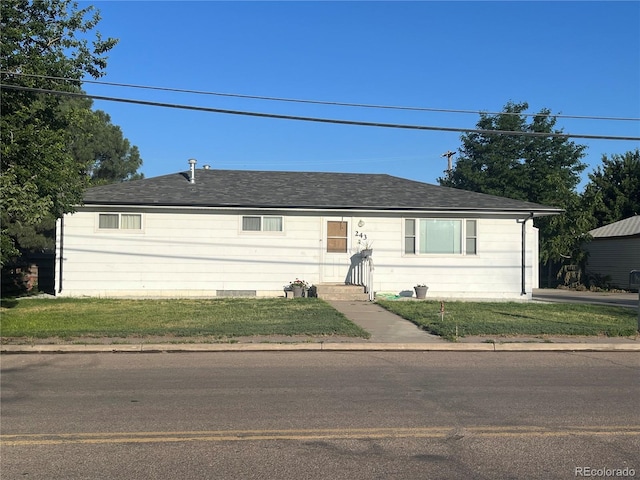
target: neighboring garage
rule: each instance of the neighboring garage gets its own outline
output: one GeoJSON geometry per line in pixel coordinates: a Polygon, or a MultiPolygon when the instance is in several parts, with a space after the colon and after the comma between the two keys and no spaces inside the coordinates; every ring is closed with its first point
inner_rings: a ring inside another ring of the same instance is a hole
{"type": "Polygon", "coordinates": [[[635,270],[640,270],[640,214],[632,217],[589,231],[593,239],[584,246],[589,255],[585,272],[589,275],[596,275],[602,278],[609,277],[611,286],[623,289],[638,289],[637,285],[630,284],[630,271],[635,270]]]}

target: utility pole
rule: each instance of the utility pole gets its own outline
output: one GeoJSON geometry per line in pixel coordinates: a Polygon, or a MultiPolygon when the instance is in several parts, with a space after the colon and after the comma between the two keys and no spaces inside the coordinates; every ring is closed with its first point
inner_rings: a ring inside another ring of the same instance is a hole
{"type": "Polygon", "coordinates": [[[441,155],[441,157],[447,157],[448,161],[448,167],[447,171],[449,175],[451,175],[452,167],[452,156],[456,153],[449,150],[448,151],[441,155]]]}

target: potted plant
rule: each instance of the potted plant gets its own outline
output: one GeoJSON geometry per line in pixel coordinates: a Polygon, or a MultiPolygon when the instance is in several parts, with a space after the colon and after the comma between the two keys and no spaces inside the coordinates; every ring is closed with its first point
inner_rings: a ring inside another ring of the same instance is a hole
{"type": "Polygon", "coordinates": [[[414,285],[414,289],[416,294],[416,298],[419,299],[425,299],[426,297],[427,292],[428,288],[425,284],[419,284],[415,286],[414,285]]]}
{"type": "Polygon", "coordinates": [[[368,258],[372,256],[372,246],[373,242],[372,241],[364,240],[359,240],[358,242],[358,246],[359,254],[364,258],[368,258]]]}
{"type": "Polygon", "coordinates": [[[309,284],[305,281],[297,278],[288,285],[293,293],[294,298],[303,297],[304,292],[306,292],[309,288],[309,284]]]}

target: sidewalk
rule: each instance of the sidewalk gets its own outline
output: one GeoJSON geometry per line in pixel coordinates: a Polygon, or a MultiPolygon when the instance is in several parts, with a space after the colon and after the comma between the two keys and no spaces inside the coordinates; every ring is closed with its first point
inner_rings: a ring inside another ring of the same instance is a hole
{"type": "Polygon", "coordinates": [[[463,337],[457,342],[450,342],[422,330],[412,323],[389,312],[373,302],[341,301],[329,301],[331,305],[352,321],[371,334],[370,339],[351,339],[343,341],[326,342],[324,338],[278,339],[239,339],[239,343],[150,343],[128,344],[61,344],[1,345],[0,353],[130,353],[172,352],[305,351],[448,351],[468,352],[489,351],[573,351],[640,352],[640,338],[577,337],[463,337]]]}
{"type": "Polygon", "coordinates": [[[450,343],[438,336],[430,334],[408,321],[392,313],[373,302],[339,301],[327,301],[331,306],[343,314],[350,320],[371,334],[370,342],[375,343],[439,343],[443,344],[450,343]]]}

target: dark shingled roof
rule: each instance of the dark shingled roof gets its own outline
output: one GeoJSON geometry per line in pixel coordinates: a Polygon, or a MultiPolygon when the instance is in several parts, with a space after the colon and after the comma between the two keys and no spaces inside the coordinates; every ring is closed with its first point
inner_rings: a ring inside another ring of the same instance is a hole
{"type": "Polygon", "coordinates": [[[189,183],[189,172],[185,172],[139,180],[94,187],[87,190],[84,199],[85,205],[229,207],[268,208],[299,208],[377,210],[433,210],[452,211],[461,210],[501,212],[533,212],[537,215],[561,213],[561,209],[500,197],[433,185],[384,174],[372,174],[260,171],[196,169],[194,184],[189,183]]]}
{"type": "Polygon", "coordinates": [[[589,231],[589,232],[593,238],[601,238],[620,237],[640,235],[640,215],[636,215],[589,231]]]}

